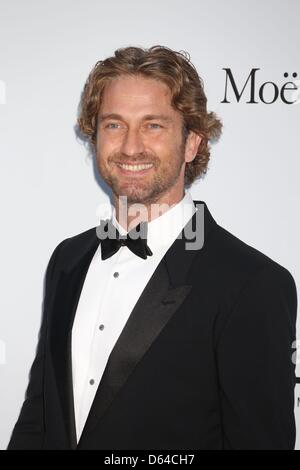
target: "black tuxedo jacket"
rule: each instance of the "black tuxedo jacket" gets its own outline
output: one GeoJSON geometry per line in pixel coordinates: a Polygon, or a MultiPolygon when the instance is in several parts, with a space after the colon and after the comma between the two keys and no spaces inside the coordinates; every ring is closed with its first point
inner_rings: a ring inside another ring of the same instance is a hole
{"type": "MultiPolygon", "coordinates": [[[[297,300],[295,282],[289,271],[265,255],[246,244],[217,224],[203,201],[193,201],[204,208],[204,245],[198,250],[185,250],[185,236],[176,239],[161,261],[136,304],[111,353],[81,437],[77,444],[74,417],[71,364],[71,332],[77,305],[87,270],[100,241],[94,228],[62,241],[53,252],[47,268],[42,323],[36,357],[32,366],[25,400],[12,434],[8,449],[51,449],[167,450],[278,449],[293,449],[295,442],[294,400],[295,366],[292,361],[292,343],[295,339],[297,300]]],[[[189,223],[195,223],[195,214],[189,223]]]]}

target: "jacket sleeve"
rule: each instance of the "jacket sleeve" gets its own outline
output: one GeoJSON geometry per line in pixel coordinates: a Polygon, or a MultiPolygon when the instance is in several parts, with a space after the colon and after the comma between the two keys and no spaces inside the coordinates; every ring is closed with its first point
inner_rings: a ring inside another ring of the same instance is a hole
{"type": "Polygon", "coordinates": [[[37,450],[42,448],[45,430],[44,421],[44,406],[43,397],[44,393],[43,389],[44,385],[44,364],[46,340],[47,328],[47,305],[52,285],[53,275],[57,259],[57,255],[64,241],[62,241],[55,249],[52,254],[48,263],[45,279],[45,285],[43,305],[43,312],[41,325],[36,353],[30,372],[29,383],[26,391],[25,400],[22,407],[16,424],[13,430],[7,450],[37,450]]]}
{"type": "Polygon", "coordinates": [[[275,263],[261,269],[243,288],[227,320],[219,337],[216,353],[217,359],[223,432],[223,448],[227,450],[277,450],[281,449],[288,450],[294,449],[295,443],[294,395],[295,379],[295,365],[292,360],[293,346],[296,335],[297,293],[293,276],[283,267],[275,263]]]}

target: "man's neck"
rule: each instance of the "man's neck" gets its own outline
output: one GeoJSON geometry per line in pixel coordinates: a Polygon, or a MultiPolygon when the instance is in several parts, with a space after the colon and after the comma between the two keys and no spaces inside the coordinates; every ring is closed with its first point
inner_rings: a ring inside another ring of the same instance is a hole
{"type": "Polygon", "coordinates": [[[185,195],[185,192],[183,188],[182,193],[175,198],[166,196],[152,202],[142,203],[144,202],[128,202],[126,197],[120,197],[114,196],[115,217],[118,223],[127,231],[132,229],[141,222],[145,221],[149,222],[162,215],[181,201],[185,195]]]}

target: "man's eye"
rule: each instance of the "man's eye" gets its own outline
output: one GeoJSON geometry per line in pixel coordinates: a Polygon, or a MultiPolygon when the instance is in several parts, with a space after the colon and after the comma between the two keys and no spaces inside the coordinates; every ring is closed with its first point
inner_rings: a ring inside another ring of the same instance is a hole
{"type": "Polygon", "coordinates": [[[116,129],[119,124],[117,123],[110,123],[108,124],[107,124],[106,128],[112,129],[116,129]]]}
{"type": "Polygon", "coordinates": [[[152,128],[161,128],[162,126],[156,123],[150,123],[149,125],[154,127],[152,128]]]}

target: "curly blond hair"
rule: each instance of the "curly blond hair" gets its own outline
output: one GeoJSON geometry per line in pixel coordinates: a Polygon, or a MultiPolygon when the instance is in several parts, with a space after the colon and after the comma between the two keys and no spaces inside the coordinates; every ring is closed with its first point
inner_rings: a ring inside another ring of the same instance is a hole
{"type": "Polygon", "coordinates": [[[174,51],[166,47],[158,45],[147,49],[136,47],[117,48],[113,56],[97,62],[89,75],[84,87],[79,108],[79,115],[77,123],[81,132],[94,147],[96,142],[97,130],[97,120],[105,85],[112,79],[122,75],[139,75],[160,80],[171,89],[171,105],[183,115],[183,137],[185,142],[190,130],[202,137],[196,156],[193,161],[186,164],[185,175],[185,185],[190,186],[196,178],[200,178],[206,173],[210,155],[210,147],[209,143],[212,139],[216,140],[221,136],[222,128],[222,123],[214,112],[207,112],[207,101],[202,80],[191,61],[188,53],[184,51],[174,51]]]}

